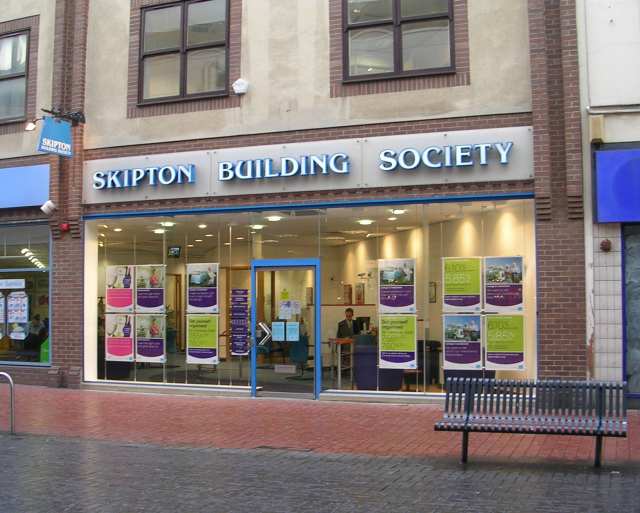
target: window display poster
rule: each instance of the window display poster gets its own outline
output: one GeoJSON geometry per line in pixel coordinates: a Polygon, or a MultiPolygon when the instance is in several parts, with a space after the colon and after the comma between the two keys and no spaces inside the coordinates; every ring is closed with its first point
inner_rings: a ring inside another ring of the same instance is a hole
{"type": "Polygon", "coordinates": [[[28,323],[29,301],[28,295],[23,291],[10,292],[7,299],[7,323],[28,323]]]}
{"type": "Polygon", "coordinates": [[[443,257],[443,309],[447,312],[481,312],[481,267],[482,259],[478,257],[461,258],[443,257]]]}
{"type": "Polygon", "coordinates": [[[107,266],[106,271],[106,308],[107,312],[133,313],[134,308],[133,302],[134,296],[133,292],[134,288],[134,266],[128,265],[121,265],[119,266],[107,266]]]}
{"type": "Polygon", "coordinates": [[[448,369],[452,370],[459,369],[461,370],[468,369],[478,370],[482,368],[482,348],[481,315],[443,315],[444,365],[444,369],[448,369]]]}
{"type": "Polygon", "coordinates": [[[382,313],[416,313],[415,294],[415,259],[382,259],[378,261],[378,273],[379,277],[378,284],[379,311],[382,313]]]}
{"type": "Polygon", "coordinates": [[[291,300],[281,300],[279,306],[278,317],[279,319],[288,320],[292,318],[293,312],[293,306],[291,300]]]}
{"type": "Polygon", "coordinates": [[[484,262],[484,299],[486,311],[505,312],[523,312],[523,257],[519,256],[511,257],[485,257],[484,262]]]}
{"type": "Polygon", "coordinates": [[[286,324],[286,342],[298,342],[300,339],[300,323],[293,321],[288,321],[286,324]]]}
{"type": "Polygon", "coordinates": [[[117,361],[134,362],[134,316],[122,314],[105,314],[105,359],[108,361],[117,361]]]}
{"type": "Polygon", "coordinates": [[[416,315],[380,315],[379,350],[379,367],[389,369],[417,369],[417,363],[416,315]]]}
{"type": "Polygon", "coordinates": [[[5,298],[4,294],[0,292],[0,340],[4,337],[5,333],[5,298]]]}
{"type": "Polygon", "coordinates": [[[164,313],[165,309],[164,301],[165,299],[165,284],[166,266],[162,265],[138,265],[135,270],[136,296],[136,312],[141,313],[164,313]]]}
{"type": "Polygon", "coordinates": [[[234,287],[231,291],[231,354],[234,356],[245,356],[249,354],[249,347],[248,343],[249,331],[249,323],[248,318],[249,314],[248,289],[235,289],[234,287]]]}
{"type": "Polygon", "coordinates": [[[196,264],[187,264],[188,283],[187,302],[187,313],[218,313],[219,309],[218,300],[218,281],[219,263],[198,263],[196,264]]]}
{"type": "Polygon", "coordinates": [[[219,316],[216,314],[191,314],[187,316],[187,364],[210,364],[217,365],[219,362],[218,339],[218,324],[219,316]]]}
{"type": "Polygon", "coordinates": [[[164,315],[146,315],[136,315],[135,322],[136,362],[143,362],[166,363],[166,319],[164,315]]]}
{"type": "Polygon", "coordinates": [[[274,321],[271,326],[272,332],[272,340],[275,342],[285,342],[285,322],[279,321],[274,321]]]}
{"type": "Polygon", "coordinates": [[[490,315],[485,317],[486,359],[486,369],[491,370],[510,370],[525,371],[524,358],[524,317],[521,315],[490,315]]]}

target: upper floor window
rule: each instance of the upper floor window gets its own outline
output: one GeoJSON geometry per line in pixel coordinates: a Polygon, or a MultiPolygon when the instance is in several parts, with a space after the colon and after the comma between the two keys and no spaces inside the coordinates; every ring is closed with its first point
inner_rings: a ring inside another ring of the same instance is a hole
{"type": "Polygon", "coordinates": [[[345,4],[344,49],[345,53],[344,80],[356,79],[398,77],[440,73],[453,71],[452,32],[452,23],[453,13],[451,0],[343,0],[345,4]]]}
{"type": "Polygon", "coordinates": [[[189,0],[148,8],[143,11],[140,60],[139,98],[141,103],[152,103],[227,94],[228,52],[228,0],[189,0]]]}
{"type": "Polygon", "coordinates": [[[28,44],[28,32],[0,36],[0,122],[20,120],[26,118],[26,107],[28,44]]]}

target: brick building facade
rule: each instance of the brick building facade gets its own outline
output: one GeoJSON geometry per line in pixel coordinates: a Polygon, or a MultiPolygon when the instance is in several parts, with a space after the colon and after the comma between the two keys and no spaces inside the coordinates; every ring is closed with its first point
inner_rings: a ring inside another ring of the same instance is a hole
{"type": "MultiPolygon", "coordinates": [[[[136,218],[136,213],[163,216],[180,213],[271,210],[333,204],[346,209],[355,204],[371,206],[387,200],[400,204],[427,206],[447,202],[475,211],[474,202],[495,203],[502,198],[530,199],[535,238],[531,305],[533,377],[585,378],[587,373],[584,233],[581,132],[575,2],[568,0],[476,3],[452,0],[448,7],[454,69],[440,73],[354,81],[344,80],[347,3],[340,0],[315,0],[303,8],[296,1],[272,0],[261,6],[239,0],[229,0],[226,47],[228,54],[225,95],[146,105],[140,98],[142,9],[165,5],[160,1],[120,0],[107,10],[96,2],[57,0],[55,16],[40,20],[38,60],[50,58],[51,66],[29,76],[29,87],[45,88],[36,94],[29,89],[26,115],[14,128],[35,117],[33,110],[52,106],[64,111],[84,111],[88,122],[73,129],[74,158],[38,155],[34,138],[18,131],[0,137],[0,170],[48,163],[50,172],[49,197],[59,208],[46,219],[37,207],[0,209],[0,225],[45,219],[51,232],[50,331],[51,365],[0,363],[22,383],[75,386],[98,378],[100,369],[88,372],[87,360],[95,358],[95,329],[94,287],[89,277],[97,271],[86,246],[99,228],[86,226],[114,219],[136,218]],[[533,177],[484,181],[426,180],[422,183],[375,184],[375,178],[357,188],[286,190],[264,193],[250,186],[243,194],[167,197],[112,195],[109,202],[88,200],[92,165],[105,168],[134,157],[245,149],[248,155],[260,147],[306,143],[340,144],[344,141],[473,131],[481,138],[484,130],[509,129],[530,127],[533,177]],[[241,76],[251,82],[247,95],[236,95],[230,86],[241,76]],[[485,23],[493,18],[505,29],[499,36],[485,23]],[[49,44],[53,55],[45,56],[49,44]]],[[[10,2],[11,7],[0,19],[0,26],[27,17],[42,18],[44,3],[10,2]]],[[[439,319],[439,312],[421,315],[439,319]]],[[[393,22],[402,30],[403,19],[393,22]]]]}

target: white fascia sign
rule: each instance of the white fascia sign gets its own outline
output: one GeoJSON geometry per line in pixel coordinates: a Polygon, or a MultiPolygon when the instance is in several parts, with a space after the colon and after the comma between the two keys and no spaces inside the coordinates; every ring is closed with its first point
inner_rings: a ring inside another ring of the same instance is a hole
{"type": "Polygon", "coordinates": [[[185,165],[166,165],[154,167],[124,169],[104,171],[98,171],[93,174],[93,188],[97,190],[106,189],[133,188],[148,184],[152,186],[161,185],[184,184],[196,183],[196,169],[194,164],[187,164],[185,165]]]}

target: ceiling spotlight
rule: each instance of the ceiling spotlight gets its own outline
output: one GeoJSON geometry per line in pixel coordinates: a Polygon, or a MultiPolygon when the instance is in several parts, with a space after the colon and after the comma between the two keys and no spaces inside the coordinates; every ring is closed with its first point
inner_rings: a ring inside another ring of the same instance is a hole
{"type": "Polygon", "coordinates": [[[100,228],[108,229],[109,228],[108,225],[104,224],[99,225],[100,228]]]}
{"type": "Polygon", "coordinates": [[[361,225],[366,226],[370,225],[374,223],[374,220],[368,219],[361,219],[356,222],[361,225]]]}
{"type": "Polygon", "coordinates": [[[388,217],[390,218],[386,218],[390,221],[396,221],[397,219],[397,217],[388,217]]]}
{"type": "Polygon", "coordinates": [[[229,242],[225,242],[224,244],[225,246],[229,246],[232,244],[229,242]]]}
{"type": "Polygon", "coordinates": [[[204,241],[201,239],[194,239],[196,240],[194,241],[199,243],[204,241]]]}
{"type": "Polygon", "coordinates": [[[97,234],[100,236],[98,237],[105,237],[105,235],[106,234],[102,233],[97,234]]]}
{"type": "Polygon", "coordinates": [[[215,235],[211,234],[205,234],[205,237],[212,237],[215,235]]]}
{"type": "Polygon", "coordinates": [[[245,238],[240,236],[235,238],[237,240],[244,240],[245,238]]]}
{"type": "Polygon", "coordinates": [[[167,221],[162,221],[164,222],[160,222],[160,225],[164,227],[171,227],[175,226],[176,223],[175,222],[167,221]]]}
{"type": "Polygon", "coordinates": [[[195,246],[192,244],[188,244],[187,247],[192,248],[195,246]]]}
{"type": "Polygon", "coordinates": [[[30,250],[27,248],[23,248],[21,251],[21,252],[23,255],[27,253],[30,250]]]}
{"type": "Polygon", "coordinates": [[[208,226],[205,224],[200,224],[199,223],[198,228],[203,229],[204,229],[208,226]]]}
{"type": "Polygon", "coordinates": [[[267,216],[266,219],[271,222],[277,222],[283,219],[282,216],[274,215],[270,215],[272,216],[267,216]]]}
{"type": "Polygon", "coordinates": [[[401,215],[406,213],[407,211],[407,209],[392,209],[391,212],[392,214],[397,215],[401,215]]]}
{"type": "Polygon", "coordinates": [[[114,228],[114,230],[112,231],[117,232],[122,232],[123,229],[121,228],[114,228]]]}
{"type": "Polygon", "coordinates": [[[254,225],[250,225],[250,228],[254,230],[262,230],[265,226],[266,225],[256,224],[252,224],[254,225]]]}
{"type": "Polygon", "coordinates": [[[162,228],[157,228],[159,229],[155,229],[152,231],[156,234],[163,234],[167,231],[166,230],[162,228]]]}

